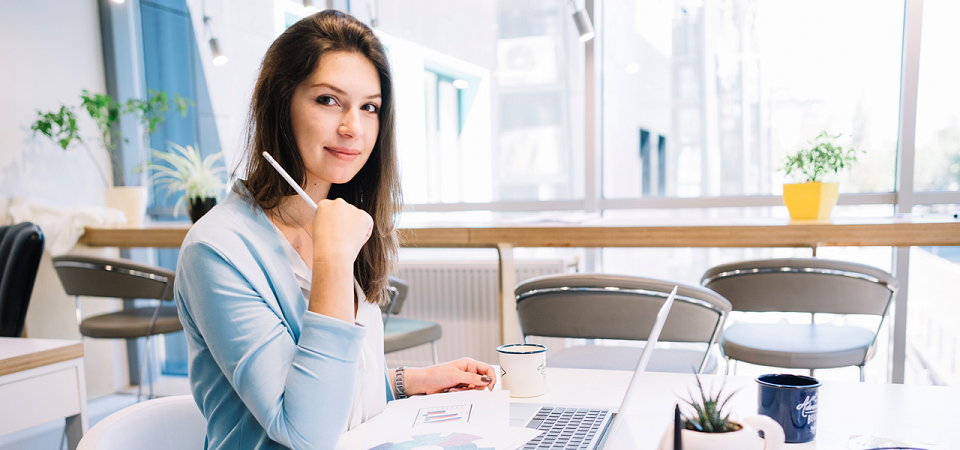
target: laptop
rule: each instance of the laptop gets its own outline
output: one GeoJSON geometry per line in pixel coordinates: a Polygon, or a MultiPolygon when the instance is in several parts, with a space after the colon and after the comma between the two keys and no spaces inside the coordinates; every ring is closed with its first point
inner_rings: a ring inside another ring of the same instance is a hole
{"type": "Polygon", "coordinates": [[[678,287],[674,288],[657,314],[657,318],[649,336],[621,405],[617,409],[538,404],[534,403],[510,403],[510,426],[523,426],[545,431],[540,435],[520,448],[525,450],[558,449],[597,450],[604,448],[630,448],[629,444],[632,439],[628,430],[616,418],[618,412],[622,416],[635,408],[636,399],[634,393],[639,392],[638,385],[652,354],[675,298],[678,287]]]}

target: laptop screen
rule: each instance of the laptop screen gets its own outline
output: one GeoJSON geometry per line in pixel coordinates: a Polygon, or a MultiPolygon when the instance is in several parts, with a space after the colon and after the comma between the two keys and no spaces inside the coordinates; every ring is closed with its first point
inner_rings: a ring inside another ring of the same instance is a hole
{"type": "Polygon", "coordinates": [[[656,321],[652,329],[630,383],[613,424],[607,439],[607,445],[623,442],[628,433],[619,429],[625,428],[621,419],[624,415],[633,413],[639,408],[637,399],[633,398],[640,390],[638,386],[652,354],[654,348],[657,343],[670,310],[673,304],[679,287],[675,286],[658,313],[656,321]]]}

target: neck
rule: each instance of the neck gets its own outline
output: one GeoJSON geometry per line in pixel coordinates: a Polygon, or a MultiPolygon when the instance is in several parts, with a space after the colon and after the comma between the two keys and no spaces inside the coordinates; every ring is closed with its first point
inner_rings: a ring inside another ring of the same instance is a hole
{"type": "Polygon", "coordinates": [[[304,188],[304,190],[315,203],[319,203],[322,200],[327,198],[331,187],[330,183],[314,179],[308,175],[304,188]]]}

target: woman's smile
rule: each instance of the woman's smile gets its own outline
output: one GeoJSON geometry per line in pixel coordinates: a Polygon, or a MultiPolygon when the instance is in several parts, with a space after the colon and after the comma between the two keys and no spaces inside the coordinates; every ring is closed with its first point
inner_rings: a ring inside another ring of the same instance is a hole
{"type": "Polygon", "coordinates": [[[347,162],[351,162],[355,160],[362,153],[358,150],[344,147],[325,147],[325,150],[331,154],[339,159],[347,162]]]}

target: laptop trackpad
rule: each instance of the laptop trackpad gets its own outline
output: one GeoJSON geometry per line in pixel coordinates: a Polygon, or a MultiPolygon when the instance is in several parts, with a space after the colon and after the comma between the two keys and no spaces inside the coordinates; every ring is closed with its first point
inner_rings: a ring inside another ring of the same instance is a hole
{"type": "Polygon", "coordinates": [[[542,405],[533,403],[510,403],[510,426],[517,427],[525,427],[528,423],[540,409],[542,405]]]}

